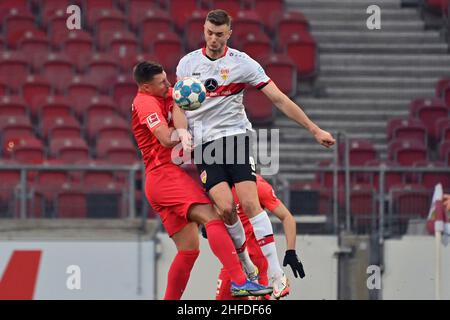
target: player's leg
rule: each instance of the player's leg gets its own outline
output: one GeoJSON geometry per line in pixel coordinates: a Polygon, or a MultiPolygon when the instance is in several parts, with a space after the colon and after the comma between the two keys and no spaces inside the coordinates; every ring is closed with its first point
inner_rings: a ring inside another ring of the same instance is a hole
{"type": "Polygon", "coordinates": [[[259,200],[256,183],[256,172],[255,163],[252,154],[251,136],[247,135],[244,139],[240,136],[235,138],[235,155],[245,155],[242,162],[238,162],[228,166],[228,173],[232,178],[238,198],[243,210],[247,215],[253,227],[256,238],[269,264],[268,273],[274,287],[274,296],[278,298],[288,293],[288,282],[279,262],[278,256],[275,245],[272,225],[266,211],[262,209],[259,200]]]}
{"type": "Polygon", "coordinates": [[[246,276],[242,269],[232,241],[226,229],[224,224],[211,204],[192,204],[189,213],[189,219],[205,226],[209,245],[212,251],[221,262],[228,273],[232,281],[231,286],[231,291],[234,296],[247,296],[251,295],[258,296],[267,294],[268,292],[272,293],[272,288],[266,287],[250,281],[246,276]]]}
{"type": "Polygon", "coordinates": [[[172,263],[168,273],[168,280],[164,300],[179,300],[181,297],[185,289],[189,279],[191,271],[199,254],[199,248],[198,227],[196,223],[190,222],[180,231],[172,235],[172,240],[174,241],[177,248],[177,253],[172,263]]]}
{"type": "Polygon", "coordinates": [[[214,163],[210,164],[205,163],[196,164],[200,173],[201,180],[210,197],[219,211],[220,215],[224,222],[229,234],[232,239],[240,260],[243,263],[244,269],[250,279],[254,280],[256,277],[256,270],[248,254],[246,247],[245,231],[244,230],[241,222],[237,215],[235,204],[230,187],[230,179],[223,164],[218,164],[214,163]]]}

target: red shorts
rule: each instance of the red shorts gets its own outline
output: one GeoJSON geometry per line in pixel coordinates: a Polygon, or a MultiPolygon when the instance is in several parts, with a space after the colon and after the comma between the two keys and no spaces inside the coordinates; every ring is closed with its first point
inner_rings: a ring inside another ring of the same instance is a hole
{"type": "Polygon", "coordinates": [[[188,211],[191,205],[196,204],[210,204],[211,202],[199,185],[181,168],[173,164],[167,164],[147,172],[146,177],[146,181],[145,192],[148,200],[153,208],[160,216],[163,224],[170,237],[184,228],[190,222],[188,219],[188,211]]]}
{"type": "MultiPolygon", "coordinates": [[[[263,285],[268,285],[268,275],[267,277],[268,264],[267,260],[258,244],[253,232],[250,234],[246,233],[247,240],[247,249],[249,253],[251,259],[254,264],[258,267],[259,273],[259,278],[258,282],[263,285]]],[[[216,300],[248,300],[245,298],[236,298],[231,295],[231,280],[229,275],[227,271],[223,268],[222,268],[218,278],[216,292],[216,300]]]]}

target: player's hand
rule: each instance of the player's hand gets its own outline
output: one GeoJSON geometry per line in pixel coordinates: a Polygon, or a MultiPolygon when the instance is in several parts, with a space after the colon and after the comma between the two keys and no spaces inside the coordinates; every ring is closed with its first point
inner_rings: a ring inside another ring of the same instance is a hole
{"type": "Polygon", "coordinates": [[[182,129],[178,129],[177,132],[179,136],[181,143],[182,143],[183,151],[188,153],[192,152],[193,148],[192,141],[192,137],[188,130],[182,129]]]}
{"type": "Polygon", "coordinates": [[[295,277],[297,278],[299,274],[300,278],[305,278],[305,273],[302,264],[298,258],[295,250],[287,250],[283,261],[283,265],[285,268],[288,264],[291,267],[295,277]]]}
{"type": "Polygon", "coordinates": [[[447,211],[450,211],[450,194],[445,194],[443,199],[443,203],[447,211]]]}
{"type": "Polygon", "coordinates": [[[314,135],[315,138],[318,143],[328,148],[334,145],[336,141],[330,133],[324,130],[320,129],[318,129],[318,130],[314,135]]]}

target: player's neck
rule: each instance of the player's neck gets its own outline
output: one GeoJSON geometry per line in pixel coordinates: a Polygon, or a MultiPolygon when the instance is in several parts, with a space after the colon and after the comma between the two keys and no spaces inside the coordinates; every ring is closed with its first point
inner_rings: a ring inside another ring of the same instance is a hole
{"type": "Polygon", "coordinates": [[[224,46],[221,51],[211,51],[207,46],[205,52],[205,53],[208,58],[212,60],[215,60],[220,58],[223,57],[227,48],[228,47],[224,46]]]}

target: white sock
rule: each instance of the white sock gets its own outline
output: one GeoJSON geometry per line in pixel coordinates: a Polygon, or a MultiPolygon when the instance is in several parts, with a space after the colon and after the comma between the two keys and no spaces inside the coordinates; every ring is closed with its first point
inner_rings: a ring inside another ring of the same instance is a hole
{"type": "Polygon", "coordinates": [[[276,248],[273,235],[273,230],[272,225],[268,216],[266,212],[263,211],[254,217],[249,219],[253,227],[256,238],[260,246],[262,251],[266,258],[268,262],[268,276],[271,277],[276,276],[280,276],[283,272],[279,262],[276,248]]]}
{"type": "Polygon", "coordinates": [[[240,260],[244,267],[246,274],[255,272],[255,267],[249,256],[246,246],[246,240],[245,231],[242,224],[241,220],[238,218],[236,223],[232,225],[225,225],[232,239],[240,260]],[[243,248],[244,244],[245,247],[243,248]]]}

